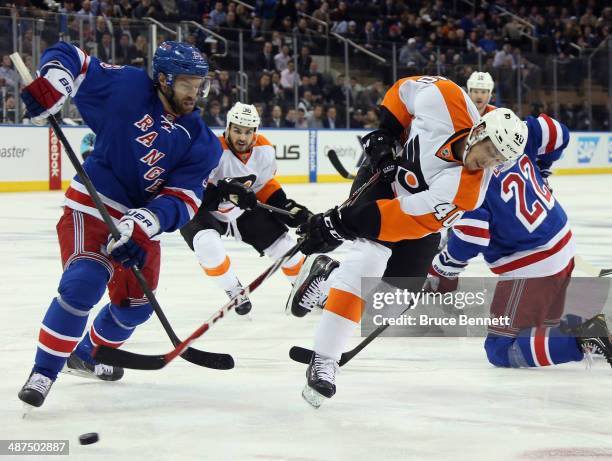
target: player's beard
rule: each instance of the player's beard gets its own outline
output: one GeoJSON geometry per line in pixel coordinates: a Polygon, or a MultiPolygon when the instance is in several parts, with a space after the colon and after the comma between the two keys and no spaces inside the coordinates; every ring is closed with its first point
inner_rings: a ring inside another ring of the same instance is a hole
{"type": "Polygon", "coordinates": [[[165,90],[160,90],[166,99],[172,110],[178,117],[191,113],[195,108],[195,101],[194,99],[193,104],[186,107],[183,102],[189,98],[184,98],[183,101],[179,100],[176,95],[172,87],[167,86],[165,90]]]}
{"type": "Polygon", "coordinates": [[[239,150],[235,143],[233,142],[229,136],[226,139],[231,150],[236,154],[240,156],[242,156],[247,155],[250,151],[254,143],[255,139],[255,137],[253,137],[253,139],[250,144],[245,144],[245,147],[242,148],[242,150],[239,150]]]}

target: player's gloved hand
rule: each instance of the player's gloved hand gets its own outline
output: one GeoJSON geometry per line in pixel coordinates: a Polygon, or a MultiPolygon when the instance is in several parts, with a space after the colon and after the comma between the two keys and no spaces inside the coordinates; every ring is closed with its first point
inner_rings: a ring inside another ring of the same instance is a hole
{"type": "Polygon", "coordinates": [[[458,276],[443,275],[441,270],[437,267],[436,268],[435,259],[428,271],[427,277],[423,287],[423,291],[445,293],[456,291],[458,287],[458,276]]]}
{"type": "Polygon", "coordinates": [[[293,199],[288,199],[286,203],[281,207],[283,208],[291,213],[291,216],[279,216],[289,227],[297,227],[307,222],[308,220],[313,214],[308,208],[303,205],[296,203],[293,199]]]}
{"type": "Polygon", "coordinates": [[[346,240],[352,240],[356,237],[350,233],[342,223],[341,219],[341,215],[337,207],[322,213],[316,214],[309,218],[307,222],[298,227],[296,232],[301,238],[301,244],[300,251],[306,255],[317,253],[326,253],[332,251],[342,244],[346,240]]]}
{"type": "Polygon", "coordinates": [[[255,192],[251,189],[247,187],[237,179],[227,177],[229,178],[224,178],[218,181],[217,186],[219,193],[223,200],[227,200],[233,203],[240,208],[244,210],[249,210],[254,209],[257,205],[257,198],[255,192]]]}
{"type": "Polygon", "coordinates": [[[397,163],[394,157],[394,149],[395,141],[392,135],[385,130],[375,130],[364,137],[362,140],[363,147],[366,154],[369,158],[371,167],[373,172],[377,171],[381,171],[381,181],[390,183],[395,180],[397,169],[397,163]]]}
{"type": "Polygon", "coordinates": [[[26,106],[28,113],[31,118],[45,118],[60,111],[67,97],[73,93],[74,85],[74,81],[70,73],[62,69],[56,68],[51,68],[42,76],[38,77],[30,84],[25,87],[21,93],[21,97],[26,106]]]}
{"type": "Polygon", "coordinates": [[[129,209],[121,219],[117,227],[121,235],[120,240],[115,240],[112,235],[109,235],[107,246],[107,251],[114,260],[122,264],[122,266],[128,268],[136,265],[140,268],[144,267],[147,257],[146,247],[147,247],[151,237],[159,233],[160,229],[160,225],[157,217],[147,209],[141,208],[139,209],[129,209]]]}

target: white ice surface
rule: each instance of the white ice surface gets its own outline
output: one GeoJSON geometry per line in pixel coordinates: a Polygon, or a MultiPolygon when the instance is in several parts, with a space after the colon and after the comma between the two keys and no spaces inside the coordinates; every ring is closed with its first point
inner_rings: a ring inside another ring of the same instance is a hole
{"type": "MultiPolygon", "coordinates": [[[[286,353],[292,344],[310,346],[317,317],[297,319],[283,315],[289,284],[280,273],[253,294],[253,322],[233,314],[219,322],[194,345],[202,349],[232,353],[237,367],[230,371],[208,370],[179,359],[157,373],[127,370],[123,381],[108,384],[60,374],[44,406],[22,419],[22,406],[16,395],[32,365],[40,321],[56,289],[61,270],[54,226],[60,214],[61,193],[0,193],[0,277],[2,376],[0,383],[0,439],[69,439],[71,459],[130,460],[371,460],[612,459],[612,370],[600,359],[587,371],[584,362],[544,369],[515,370],[495,369],[487,363],[481,339],[385,338],[377,340],[340,372],[337,395],[316,411],[301,400],[305,367],[291,361],[286,353]],[[79,434],[98,431],[101,441],[91,446],[78,446],[79,434]]],[[[204,275],[178,233],[164,238],[159,301],[180,337],[185,337],[227,300],[204,275]]],[[[570,216],[580,255],[598,267],[612,267],[611,222],[612,177],[608,176],[553,177],[555,192],[570,216]]],[[[320,212],[342,201],[348,190],[348,184],[286,185],[288,195],[320,212]]],[[[151,318],[126,345],[127,350],[159,354],[172,348],[156,317],[151,318]]],[[[230,240],[226,246],[243,284],[253,279],[270,263],[249,247],[230,240]]],[[[480,261],[468,268],[472,275],[488,273],[480,261]]]]}

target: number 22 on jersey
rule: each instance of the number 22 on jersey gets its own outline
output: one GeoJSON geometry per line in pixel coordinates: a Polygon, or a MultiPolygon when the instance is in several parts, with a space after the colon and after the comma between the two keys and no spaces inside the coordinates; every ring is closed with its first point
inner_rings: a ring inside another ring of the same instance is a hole
{"type": "Polygon", "coordinates": [[[555,204],[555,200],[551,192],[545,185],[541,185],[538,181],[535,174],[535,168],[527,156],[523,156],[519,161],[519,167],[520,173],[513,171],[507,174],[501,181],[501,197],[506,202],[515,197],[515,210],[517,218],[529,232],[533,232],[546,218],[548,214],[546,210],[551,210],[555,204]],[[533,186],[530,188],[535,194],[535,200],[530,204],[527,203],[528,186],[533,186]]]}

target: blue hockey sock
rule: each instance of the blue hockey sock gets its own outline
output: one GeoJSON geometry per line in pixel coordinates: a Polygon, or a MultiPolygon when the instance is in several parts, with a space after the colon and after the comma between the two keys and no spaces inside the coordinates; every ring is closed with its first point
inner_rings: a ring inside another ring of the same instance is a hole
{"type": "Polygon", "coordinates": [[[135,327],[148,319],[153,311],[150,304],[131,307],[122,307],[112,304],[106,304],[96,317],[88,333],[79,344],[75,352],[81,359],[93,364],[96,363],[92,356],[93,350],[96,346],[101,345],[115,348],[121,346],[123,342],[129,338],[135,329],[135,327]]]}
{"type": "Polygon", "coordinates": [[[51,303],[44,317],[40,331],[35,363],[33,370],[54,380],[80,339],[86,326],[88,314],[92,307],[103,295],[109,275],[108,271],[101,264],[88,260],[77,260],[66,269],[61,278],[59,288],[59,295],[51,303]]]}

